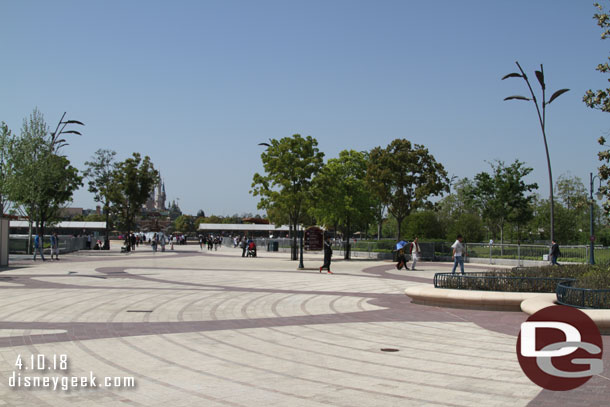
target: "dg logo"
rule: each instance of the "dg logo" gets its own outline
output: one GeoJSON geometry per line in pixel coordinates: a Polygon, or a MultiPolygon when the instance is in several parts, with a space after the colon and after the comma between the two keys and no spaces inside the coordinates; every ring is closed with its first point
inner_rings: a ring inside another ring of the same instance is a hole
{"type": "Polygon", "coordinates": [[[536,384],[548,390],[559,391],[572,390],[584,384],[593,376],[602,373],[604,367],[602,358],[603,348],[602,338],[596,325],[585,313],[575,308],[566,306],[552,306],[543,309],[530,316],[526,322],[522,323],[520,332],[517,342],[517,354],[520,365],[525,374],[536,384]]]}

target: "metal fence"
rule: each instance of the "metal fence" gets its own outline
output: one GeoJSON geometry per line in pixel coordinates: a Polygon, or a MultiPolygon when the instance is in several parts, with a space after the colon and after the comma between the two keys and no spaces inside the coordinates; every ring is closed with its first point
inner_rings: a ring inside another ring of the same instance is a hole
{"type": "Polygon", "coordinates": [[[610,309],[610,289],[590,289],[577,287],[573,287],[574,281],[566,281],[557,285],[556,292],[557,301],[559,304],[591,309],[610,309]]]}
{"type": "Polygon", "coordinates": [[[477,272],[471,272],[463,274],[441,273],[436,273],[434,277],[434,284],[435,288],[461,289],[470,290],[496,291],[529,292],[554,293],[558,284],[569,281],[575,281],[575,279],[567,278],[540,277],[518,276],[514,276],[506,274],[490,275],[489,273],[477,272]]]}
{"type": "MultiPolygon", "coordinates": [[[[87,237],[58,236],[58,245],[60,253],[67,253],[85,249],[87,241],[87,237]]],[[[9,254],[28,254],[28,239],[28,235],[9,235],[9,254]]],[[[50,236],[44,236],[43,242],[44,252],[46,253],[50,253],[50,236]]],[[[29,246],[30,250],[29,253],[32,253],[34,245],[33,242],[34,238],[33,235],[29,246]]]]}
{"type": "MultiPolygon", "coordinates": [[[[522,265],[524,260],[543,261],[548,261],[550,246],[546,245],[522,244],[506,244],[466,243],[466,250],[469,258],[486,259],[489,264],[499,264],[503,260],[517,260],[518,265],[522,265]]],[[[349,240],[350,257],[359,258],[390,258],[396,245],[396,240],[385,239],[376,241],[360,240],[349,240]]],[[[422,260],[437,261],[450,260],[452,255],[452,242],[419,242],[422,260]]],[[[559,261],[574,263],[585,263],[589,261],[590,249],[589,245],[572,245],[570,246],[560,246],[561,254],[559,261]]],[[[274,251],[274,241],[279,252],[289,252],[293,240],[286,238],[254,238],[259,250],[265,250],[274,251]]],[[[595,262],[610,262],[610,248],[595,246],[595,262]]],[[[335,256],[344,256],[346,247],[345,241],[333,241],[333,248],[335,256]]],[[[232,238],[225,238],[223,244],[233,246],[232,238]]]]}

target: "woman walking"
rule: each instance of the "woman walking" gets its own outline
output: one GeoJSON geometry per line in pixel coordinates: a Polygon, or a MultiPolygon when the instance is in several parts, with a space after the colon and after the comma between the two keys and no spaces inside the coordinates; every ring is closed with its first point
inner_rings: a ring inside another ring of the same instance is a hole
{"type": "Polygon", "coordinates": [[[332,247],[329,236],[327,236],[324,242],[324,262],[319,271],[321,273],[323,269],[326,269],[328,274],[333,274],[330,269],[331,260],[332,254],[332,247]]]}

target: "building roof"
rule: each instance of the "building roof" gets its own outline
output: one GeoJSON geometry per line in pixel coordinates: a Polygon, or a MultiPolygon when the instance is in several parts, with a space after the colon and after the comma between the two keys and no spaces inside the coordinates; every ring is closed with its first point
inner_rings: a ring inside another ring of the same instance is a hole
{"type": "MultiPolygon", "coordinates": [[[[106,229],[106,222],[100,221],[93,222],[81,221],[62,221],[47,227],[65,229],[106,229]]],[[[27,228],[29,225],[28,221],[10,220],[10,227],[14,227],[27,228]]]]}
{"type": "Polygon", "coordinates": [[[203,231],[216,231],[220,230],[227,231],[287,231],[290,229],[286,226],[277,226],[272,224],[268,225],[262,224],[233,224],[211,223],[201,223],[198,230],[203,231]]]}

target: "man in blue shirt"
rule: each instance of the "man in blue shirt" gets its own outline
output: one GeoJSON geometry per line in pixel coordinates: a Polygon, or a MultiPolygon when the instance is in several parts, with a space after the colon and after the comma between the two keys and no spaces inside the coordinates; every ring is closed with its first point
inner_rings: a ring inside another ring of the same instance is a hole
{"type": "Polygon", "coordinates": [[[37,253],[39,252],[40,256],[43,261],[45,261],[45,259],[43,253],[43,238],[38,234],[37,234],[34,239],[34,252],[33,259],[35,262],[37,253]]]}

